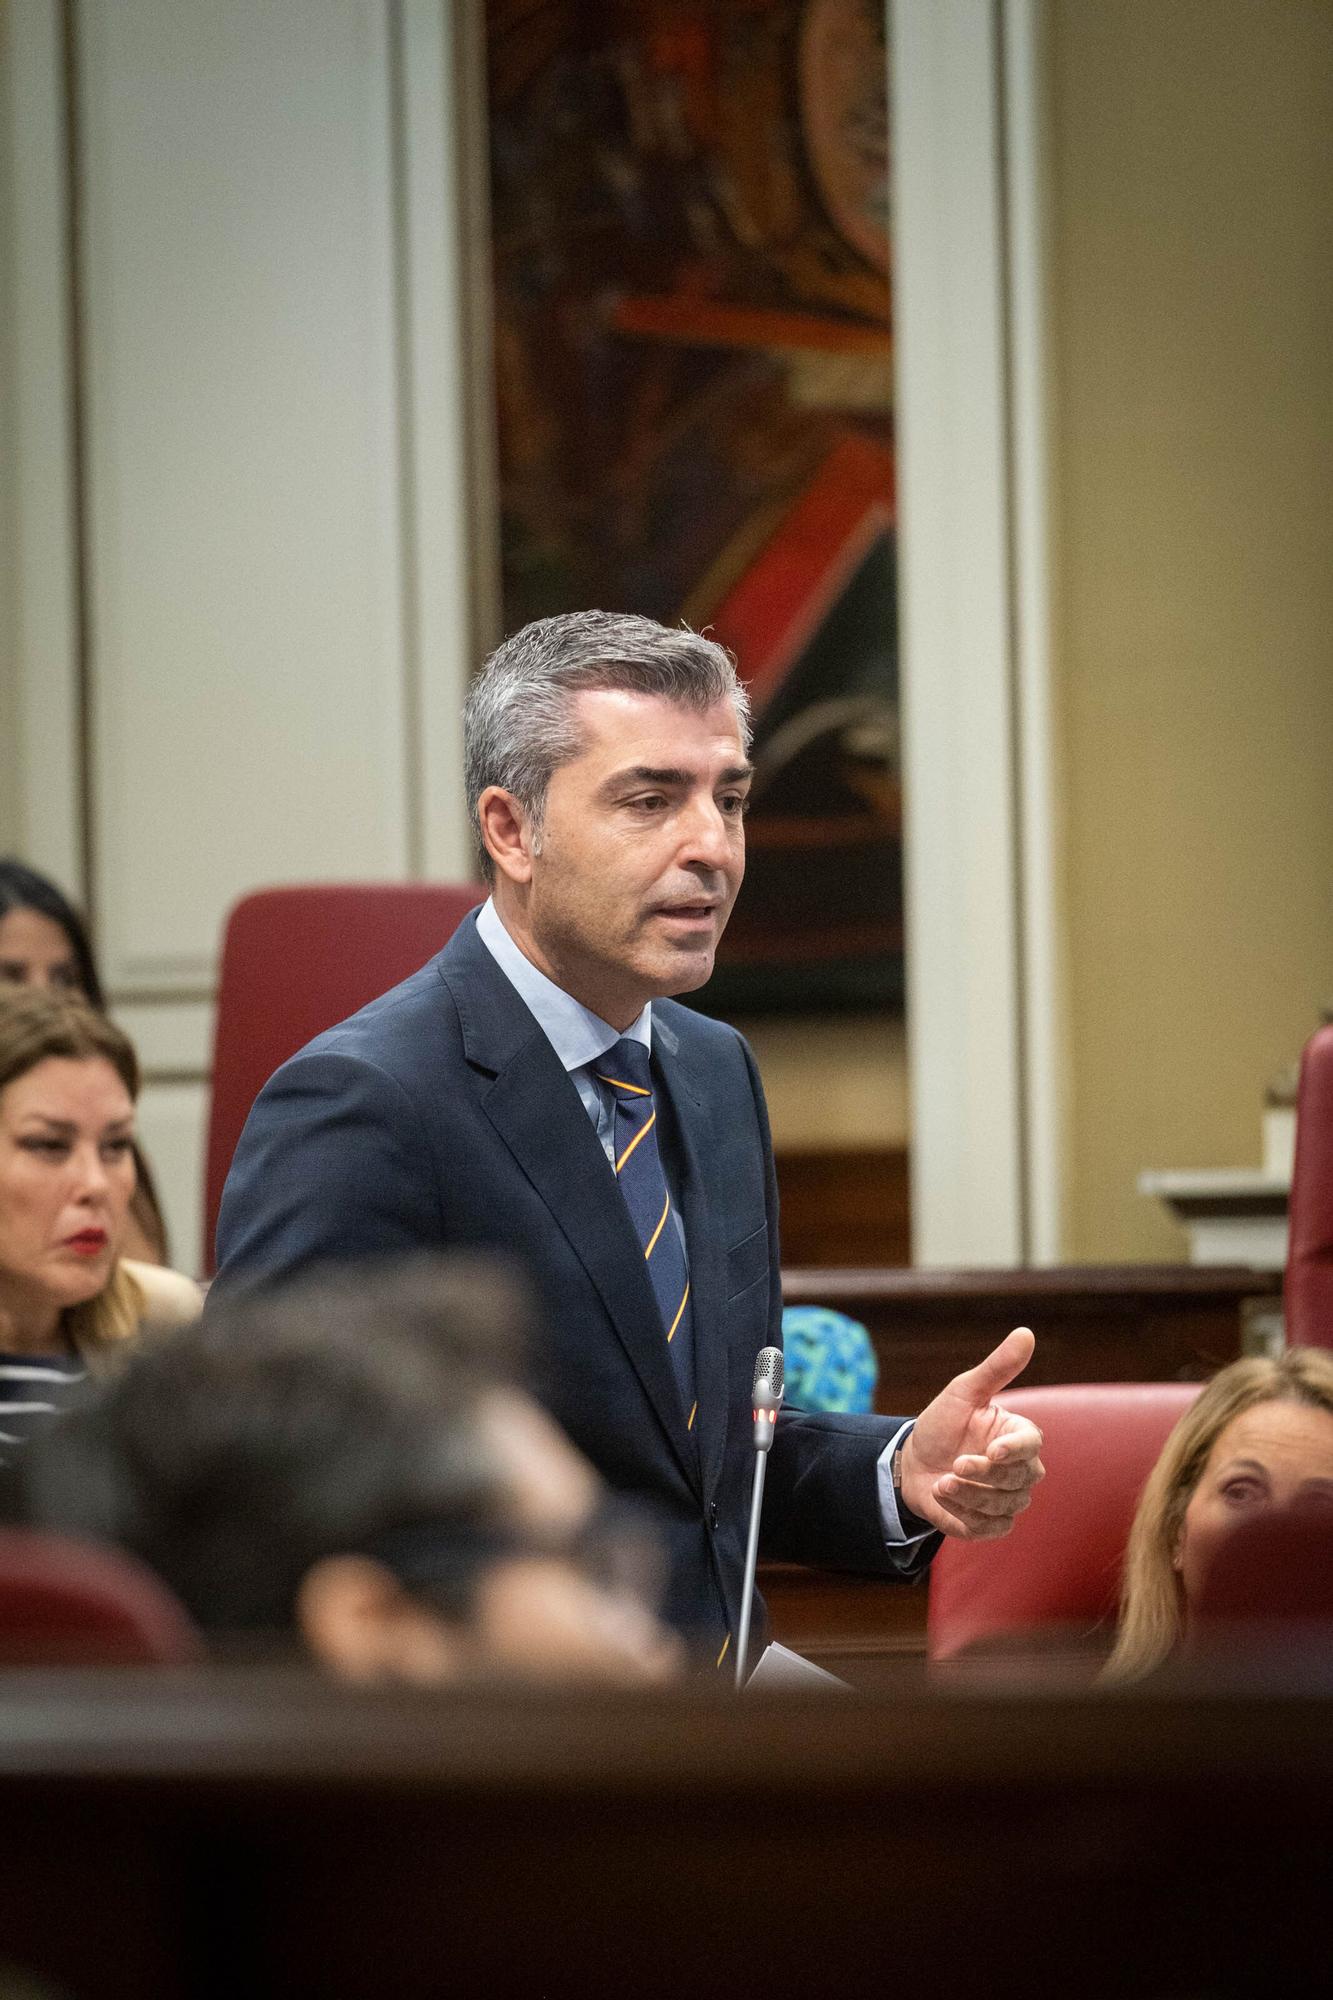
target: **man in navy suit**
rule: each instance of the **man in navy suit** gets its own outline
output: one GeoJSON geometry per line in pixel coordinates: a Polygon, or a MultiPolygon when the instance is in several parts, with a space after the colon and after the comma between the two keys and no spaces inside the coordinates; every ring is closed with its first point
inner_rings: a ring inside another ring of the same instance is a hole
{"type": "MultiPolygon", "coordinates": [[[[492,897],[421,972],[303,1049],[266,1084],[247,1122],[227,1184],[217,1233],[221,1286],[277,1279],[319,1262],[384,1256],[449,1245],[502,1247],[529,1267],[546,1309],[533,1386],[612,1487],[651,1511],[669,1554],[664,1612],[708,1657],[723,1660],[738,1624],[752,1437],[750,1395],[757,1349],[781,1340],[776,1188],[765,1106],[753,1059],[740,1035],[670,1000],[705,983],[744,872],[744,813],[750,782],[748,704],[729,655],[712,641],[638,617],[585,612],[538,621],[501,645],[472,686],[465,723],[468,800],[492,897]]],[[[1005,1533],[1042,1474],[1037,1430],[993,1401],[1029,1359],[1033,1336],[1022,1328],[943,1391],[918,1420],[783,1413],[769,1464],[764,1545],[785,1558],[910,1576],[927,1562],[940,1532],[976,1537],[1005,1533]]]]}

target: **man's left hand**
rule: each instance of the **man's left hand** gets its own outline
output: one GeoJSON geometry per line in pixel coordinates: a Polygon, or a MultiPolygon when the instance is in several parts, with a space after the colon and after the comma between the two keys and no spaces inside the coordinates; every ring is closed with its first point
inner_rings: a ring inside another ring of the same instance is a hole
{"type": "Polygon", "coordinates": [[[1045,1475],[1039,1456],[1042,1434],[1028,1419],[1005,1411],[993,1400],[1026,1366],[1036,1345],[1030,1329],[1014,1329],[981,1363],[955,1377],[921,1414],[901,1451],[901,1494],[908,1509],[944,1533],[966,1539],[994,1538],[1008,1533],[1017,1514],[1030,1504],[1032,1487],[1045,1475]]]}

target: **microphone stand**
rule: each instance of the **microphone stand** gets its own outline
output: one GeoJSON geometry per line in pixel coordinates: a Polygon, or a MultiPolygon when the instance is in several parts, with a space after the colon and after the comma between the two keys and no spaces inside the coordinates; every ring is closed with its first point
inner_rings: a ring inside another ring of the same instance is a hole
{"type": "Polygon", "coordinates": [[[739,1693],[744,1685],[750,1635],[763,1495],[767,1456],[774,1439],[777,1413],[784,1395],[784,1358],[781,1348],[769,1346],[761,1350],[757,1359],[752,1391],[753,1403],[755,1462],[743,1586],[741,1621],[736,1655],[735,1686],[739,1693]]]}
{"type": "Polygon", "coordinates": [[[735,1682],[736,1689],[739,1693],[744,1685],[751,1626],[753,1596],[755,1587],[760,1524],[767,1457],[767,1448],[756,1445],[752,1495],[744,1574],[741,1620],[737,1652],[735,1682]]]}

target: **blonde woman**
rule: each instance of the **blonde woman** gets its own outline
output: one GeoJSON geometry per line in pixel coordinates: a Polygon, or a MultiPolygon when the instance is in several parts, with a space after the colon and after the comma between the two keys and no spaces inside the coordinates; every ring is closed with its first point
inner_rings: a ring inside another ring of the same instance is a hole
{"type": "Polygon", "coordinates": [[[1141,1677],[1166,1660],[1186,1633],[1202,1576],[1219,1537],[1257,1510],[1317,1495],[1333,1501],[1333,1352],[1295,1347],[1276,1359],[1254,1357],[1240,1360],[1220,1371],[1176,1424],[1143,1491],[1128,1541],[1117,1643],[1104,1671],[1106,1679],[1124,1681],[1141,1677]]]}
{"type": "Polygon", "coordinates": [[[33,987],[0,991],[0,1462],[68,1400],[87,1373],[105,1369],[117,1349],[146,1323],[176,1325],[197,1316],[202,1302],[198,1287],[176,1272],[127,1260],[120,1255],[135,1185],[134,1116],[140,1074],[132,1046],[119,1029],[79,998],[33,987]]]}

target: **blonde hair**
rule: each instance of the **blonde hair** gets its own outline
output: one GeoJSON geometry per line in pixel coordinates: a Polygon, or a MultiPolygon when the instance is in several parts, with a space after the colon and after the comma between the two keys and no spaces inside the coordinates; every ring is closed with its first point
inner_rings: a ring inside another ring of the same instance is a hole
{"type": "MultiPolygon", "coordinates": [[[[106,1060],[115,1071],[133,1101],[141,1088],[139,1065],[133,1046],[118,1027],[79,996],[33,987],[0,988],[0,1092],[46,1059],[106,1060]]],[[[138,1331],[146,1307],[143,1291],[133,1276],[118,1261],[106,1286],[95,1298],[66,1311],[62,1324],[76,1351],[94,1373],[103,1370],[112,1350],[138,1331]]]]}
{"type": "Polygon", "coordinates": [[[1108,1681],[1126,1681],[1143,1676],[1167,1658],[1179,1640],[1182,1624],[1182,1592],[1174,1561],[1188,1505],[1215,1444],[1230,1423],[1247,1410],[1266,1402],[1292,1402],[1333,1412],[1333,1352],[1300,1346],[1276,1358],[1250,1356],[1219,1371],[1173,1428],[1140,1497],[1126,1550],[1117,1641],[1103,1672],[1108,1681]]]}
{"type": "Polygon", "coordinates": [[[63,1324],[72,1346],[93,1375],[107,1373],[115,1349],[139,1333],[145,1315],[146,1301],[142,1287],[119,1259],[105,1288],[91,1300],[65,1311],[63,1324]]]}

